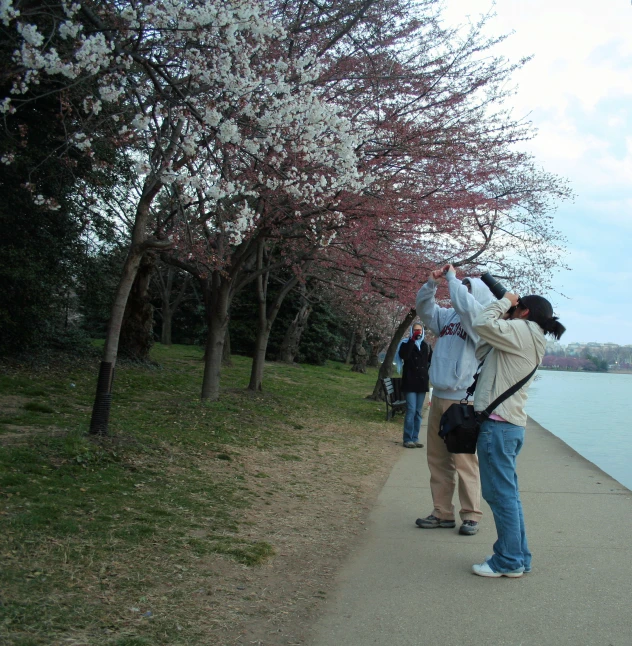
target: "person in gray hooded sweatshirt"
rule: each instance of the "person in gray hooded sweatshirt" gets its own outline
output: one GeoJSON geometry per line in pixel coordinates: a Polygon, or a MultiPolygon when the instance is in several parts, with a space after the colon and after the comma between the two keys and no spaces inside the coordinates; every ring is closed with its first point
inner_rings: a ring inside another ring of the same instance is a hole
{"type": "Polygon", "coordinates": [[[427,429],[427,459],[430,472],[430,485],[434,508],[429,516],[417,519],[416,524],[422,528],[455,528],[455,508],[452,502],[458,473],[458,491],[461,507],[460,511],[461,525],[459,533],[465,535],[473,535],[477,533],[482,513],[480,509],[481,492],[478,459],[475,454],[453,454],[448,452],[444,442],[438,435],[441,416],[450,405],[466,397],[466,389],[471,385],[478,363],[474,354],[479,337],[473,327],[473,320],[495,298],[480,278],[457,279],[453,265],[446,265],[442,269],[431,272],[428,281],[418,292],[416,302],[416,313],[425,325],[437,336],[429,375],[433,390],[427,429]],[[452,307],[444,308],[437,305],[435,299],[438,282],[444,275],[448,284],[452,307]]]}

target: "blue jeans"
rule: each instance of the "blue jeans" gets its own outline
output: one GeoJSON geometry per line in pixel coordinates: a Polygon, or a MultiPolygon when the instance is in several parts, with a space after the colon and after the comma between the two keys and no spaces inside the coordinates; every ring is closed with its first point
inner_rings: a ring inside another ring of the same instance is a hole
{"type": "Polygon", "coordinates": [[[422,409],[426,393],[405,392],[405,399],[407,404],[404,424],[403,443],[411,442],[415,443],[418,442],[422,418],[422,409]]]}
{"type": "Polygon", "coordinates": [[[482,490],[482,494],[492,510],[498,537],[493,547],[494,555],[488,562],[492,570],[496,572],[530,571],[531,567],[531,554],[528,548],[522,506],[518,486],[518,480],[516,470],[516,459],[523,445],[525,429],[507,422],[487,420],[482,423],[477,445],[482,490]]]}

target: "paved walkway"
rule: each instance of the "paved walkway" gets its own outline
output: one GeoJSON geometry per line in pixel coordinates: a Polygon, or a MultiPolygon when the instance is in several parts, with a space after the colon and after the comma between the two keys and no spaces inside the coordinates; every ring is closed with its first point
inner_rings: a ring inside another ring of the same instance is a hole
{"type": "Polygon", "coordinates": [[[632,646],[632,493],[530,419],[525,446],[519,458],[519,479],[529,541],[533,556],[533,572],[517,579],[486,579],[471,574],[470,567],[489,554],[496,535],[491,513],[486,504],[480,532],[474,537],[458,536],[457,529],[416,529],[415,519],[432,511],[425,449],[404,450],[379,496],[365,537],[339,576],[337,592],[327,603],[308,646],[632,646]]]}

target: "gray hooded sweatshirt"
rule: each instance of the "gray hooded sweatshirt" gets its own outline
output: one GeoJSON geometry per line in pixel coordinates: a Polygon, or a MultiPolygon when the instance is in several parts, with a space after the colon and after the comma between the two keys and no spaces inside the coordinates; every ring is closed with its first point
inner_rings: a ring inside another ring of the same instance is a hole
{"type": "Polygon", "coordinates": [[[471,293],[452,271],[446,277],[453,307],[445,308],[438,306],[435,301],[437,284],[432,278],[418,291],[416,302],[416,312],[425,325],[437,336],[429,375],[433,388],[433,396],[451,400],[462,400],[466,395],[466,390],[471,384],[478,365],[475,355],[475,350],[479,337],[473,327],[473,321],[482,310],[496,299],[480,278],[470,278],[471,293]]]}

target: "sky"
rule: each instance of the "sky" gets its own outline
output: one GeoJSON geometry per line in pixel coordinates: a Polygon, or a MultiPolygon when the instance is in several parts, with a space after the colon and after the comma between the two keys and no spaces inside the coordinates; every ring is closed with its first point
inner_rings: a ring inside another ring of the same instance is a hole
{"type": "Polygon", "coordinates": [[[567,331],[561,340],[562,344],[593,341],[632,345],[632,2],[626,0],[446,0],[444,15],[447,24],[455,25],[478,19],[481,14],[495,13],[483,31],[490,35],[512,34],[495,51],[514,61],[531,54],[534,58],[514,75],[518,93],[510,100],[516,117],[528,116],[538,131],[536,138],[524,147],[545,170],[567,178],[575,194],[574,202],[561,203],[554,217],[555,226],[567,239],[567,254],[564,260],[571,270],[558,272],[553,279],[554,291],[546,294],[567,331]]]}

